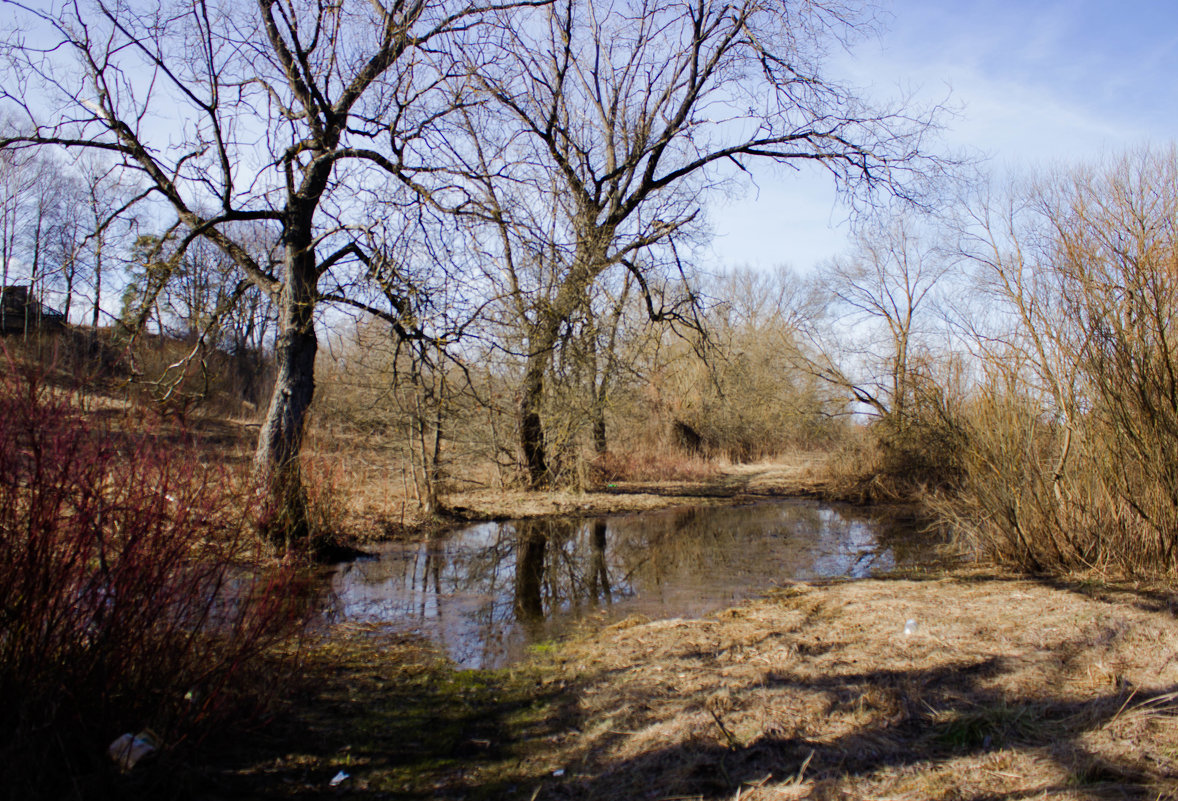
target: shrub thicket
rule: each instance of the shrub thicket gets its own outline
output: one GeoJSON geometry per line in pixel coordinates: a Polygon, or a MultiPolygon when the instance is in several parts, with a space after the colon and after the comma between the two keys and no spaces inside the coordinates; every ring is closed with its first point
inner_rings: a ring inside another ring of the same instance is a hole
{"type": "Polygon", "coordinates": [[[989,331],[983,365],[986,376],[963,411],[968,440],[961,491],[944,506],[947,515],[979,551],[1020,567],[1038,570],[1172,571],[1178,564],[1178,297],[1178,150],[1136,153],[1099,169],[1073,171],[1044,182],[1018,197],[1008,209],[989,209],[977,215],[979,234],[973,254],[981,285],[987,288],[1006,328],[989,331]]]}
{"type": "Polygon", "coordinates": [[[121,734],[151,728],[159,737],[165,757],[181,753],[226,719],[256,713],[279,662],[270,658],[271,647],[299,632],[306,607],[294,567],[264,565],[242,520],[242,506],[222,472],[204,467],[157,432],[104,429],[79,412],[73,396],[49,389],[37,375],[24,374],[12,364],[0,385],[0,699],[0,783],[10,797],[92,795],[119,791],[106,749],[121,734]]]}

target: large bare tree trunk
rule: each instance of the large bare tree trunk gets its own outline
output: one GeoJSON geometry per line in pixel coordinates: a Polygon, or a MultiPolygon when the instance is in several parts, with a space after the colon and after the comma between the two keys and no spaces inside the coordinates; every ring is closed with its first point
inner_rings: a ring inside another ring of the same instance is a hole
{"type": "Polygon", "coordinates": [[[560,317],[553,313],[540,320],[529,338],[529,349],[521,391],[519,412],[520,416],[519,426],[520,444],[523,455],[529,488],[535,489],[543,486],[549,478],[543,423],[541,415],[545,377],[548,371],[559,333],[560,317]]]}
{"type": "Polygon", "coordinates": [[[519,426],[520,444],[524,459],[528,486],[533,489],[541,487],[547,479],[547,466],[542,418],[540,414],[543,394],[544,378],[546,372],[549,352],[545,350],[531,353],[527,360],[521,394],[519,410],[520,419],[519,426]]]}
{"type": "MultiPolygon", "coordinates": [[[[589,344],[590,376],[590,389],[593,395],[593,402],[591,410],[591,427],[595,453],[599,456],[605,455],[608,450],[607,430],[605,417],[606,391],[609,378],[609,367],[608,360],[604,372],[599,363],[596,333],[594,331],[589,344]]],[[[611,347],[615,338],[611,337],[611,347]]]]}
{"type": "Polygon", "coordinates": [[[535,489],[542,487],[550,478],[544,439],[544,430],[541,414],[545,376],[548,373],[563,323],[568,320],[581,301],[587,288],[606,265],[604,258],[591,248],[585,248],[578,256],[575,266],[547,310],[543,312],[531,331],[520,400],[519,433],[529,487],[535,489]]]}
{"type": "Polygon", "coordinates": [[[598,456],[605,455],[608,451],[608,444],[606,422],[604,409],[600,399],[595,406],[593,413],[593,437],[595,452],[598,456]]]}
{"type": "Polygon", "coordinates": [[[274,540],[289,547],[309,535],[306,494],[302,479],[299,459],[307,413],[314,395],[314,369],[317,351],[317,339],[314,326],[317,275],[308,235],[306,248],[296,242],[287,242],[287,260],[290,270],[278,302],[278,331],[276,349],[277,374],[267,416],[260,433],[254,461],[255,477],[269,504],[266,527],[274,540]]]}

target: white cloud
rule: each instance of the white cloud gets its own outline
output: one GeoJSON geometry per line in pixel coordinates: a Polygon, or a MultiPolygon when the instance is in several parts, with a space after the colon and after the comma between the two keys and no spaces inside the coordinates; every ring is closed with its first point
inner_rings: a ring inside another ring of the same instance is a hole
{"type": "MultiPolygon", "coordinates": [[[[859,86],[879,100],[902,94],[901,88],[913,87],[917,101],[933,104],[947,99],[960,113],[947,121],[943,141],[948,148],[972,150],[990,157],[986,167],[996,175],[1086,161],[1148,142],[1169,142],[1178,130],[1178,81],[1173,81],[1173,66],[1178,58],[1178,4],[1128,0],[1117,8],[1092,0],[1035,5],[987,0],[896,0],[890,30],[833,61],[830,75],[859,86]]],[[[837,205],[831,183],[822,174],[800,174],[784,181],[767,178],[760,172],[761,194],[711,208],[717,261],[728,266],[747,265],[765,269],[785,262],[805,271],[846,248],[845,210],[837,205]]]]}

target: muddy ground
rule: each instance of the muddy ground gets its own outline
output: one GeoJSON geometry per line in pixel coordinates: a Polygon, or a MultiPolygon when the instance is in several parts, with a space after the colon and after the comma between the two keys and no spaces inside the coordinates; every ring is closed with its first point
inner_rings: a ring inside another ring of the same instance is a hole
{"type": "Polygon", "coordinates": [[[686,799],[1056,799],[1178,798],[1178,597],[1170,588],[1039,581],[975,572],[791,586],[774,595],[700,620],[627,621],[537,650],[528,663],[496,672],[454,671],[423,643],[385,636],[377,629],[356,629],[311,653],[315,682],[291,697],[270,731],[224,760],[200,795],[207,798],[686,799]]]}

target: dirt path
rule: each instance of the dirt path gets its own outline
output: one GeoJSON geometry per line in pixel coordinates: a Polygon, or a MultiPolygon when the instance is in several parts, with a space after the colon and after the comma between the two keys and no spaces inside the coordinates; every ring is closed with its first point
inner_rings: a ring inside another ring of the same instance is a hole
{"type": "Polygon", "coordinates": [[[272,743],[279,753],[237,768],[235,787],[251,797],[610,799],[869,799],[1178,798],[1178,597],[1169,591],[1109,590],[1020,579],[959,574],[951,577],[801,585],[702,620],[629,621],[537,655],[531,664],[497,672],[455,672],[411,642],[383,642],[370,632],[341,646],[321,664],[335,666],[312,695],[290,708],[293,736],[272,743]],[[331,788],[328,781],[342,770],[349,777],[331,788]]]}

